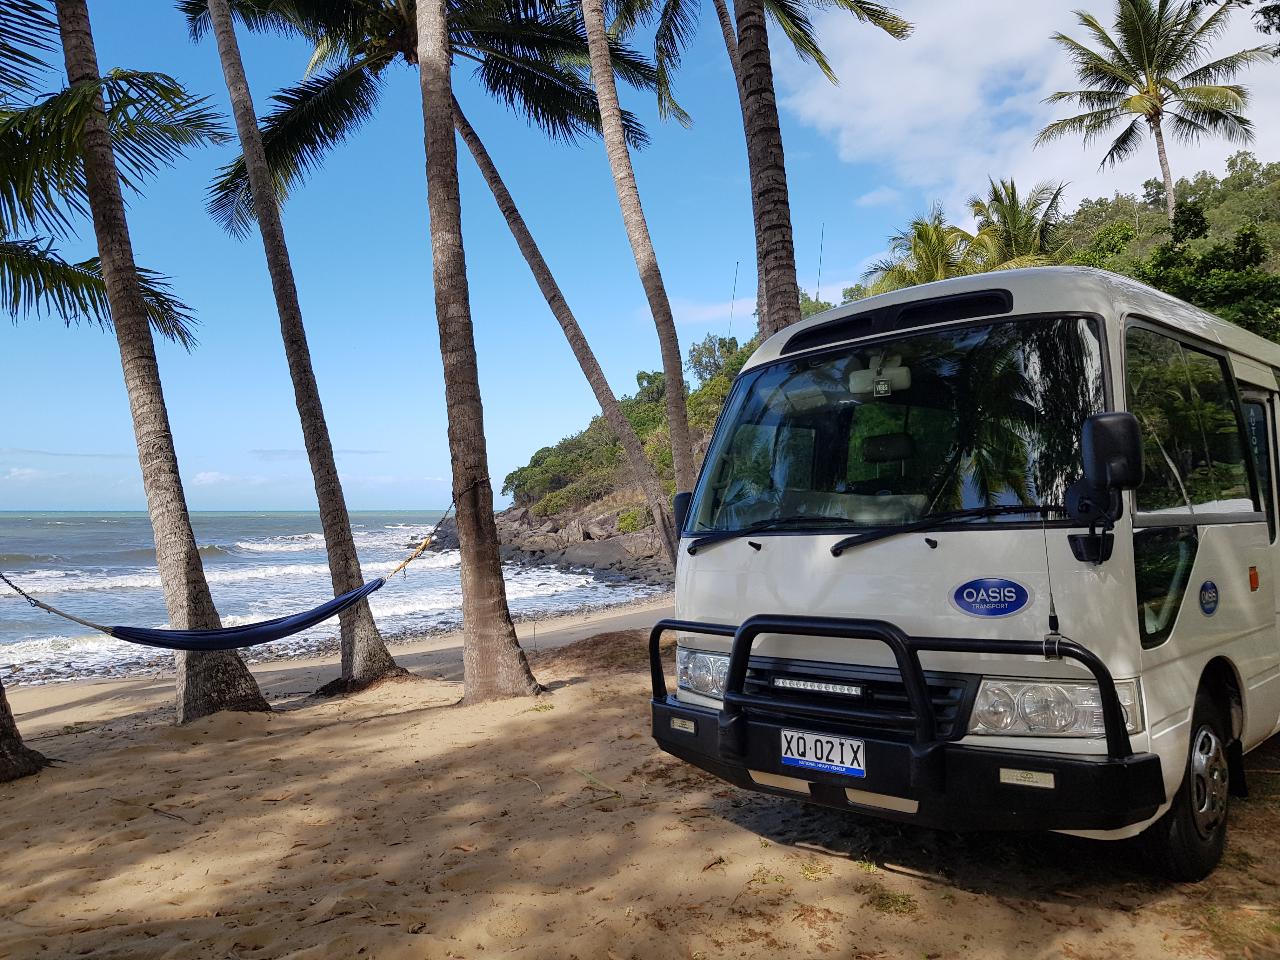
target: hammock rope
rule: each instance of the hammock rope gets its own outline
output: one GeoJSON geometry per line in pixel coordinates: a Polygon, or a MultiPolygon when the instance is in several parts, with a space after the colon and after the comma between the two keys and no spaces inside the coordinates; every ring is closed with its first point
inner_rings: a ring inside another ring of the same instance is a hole
{"type": "Polygon", "coordinates": [[[474,482],[453,498],[449,507],[413,551],[387,575],[376,578],[309,611],[279,618],[231,627],[197,630],[180,630],[102,625],[77,616],[36,598],[16,584],[4,571],[0,571],[0,581],[36,608],[112,637],[137,644],[171,650],[200,651],[232,650],[266,643],[285,638],[331,618],[368,597],[420,557],[434,540],[440,527],[454,509],[458,500],[488,478],[484,477],[474,482]]]}

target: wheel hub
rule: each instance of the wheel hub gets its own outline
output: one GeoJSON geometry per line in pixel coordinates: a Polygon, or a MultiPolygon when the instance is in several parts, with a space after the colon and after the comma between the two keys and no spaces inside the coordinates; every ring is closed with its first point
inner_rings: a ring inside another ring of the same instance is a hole
{"type": "Polygon", "coordinates": [[[1228,793],[1228,768],[1225,747],[1221,739],[1209,725],[1198,728],[1192,742],[1191,771],[1192,809],[1195,825],[1202,838],[1208,839],[1221,824],[1225,817],[1228,793]]]}

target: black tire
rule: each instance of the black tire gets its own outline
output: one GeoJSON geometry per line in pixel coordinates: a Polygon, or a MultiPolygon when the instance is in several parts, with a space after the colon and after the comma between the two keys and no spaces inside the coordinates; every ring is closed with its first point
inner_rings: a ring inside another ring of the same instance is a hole
{"type": "Polygon", "coordinates": [[[1230,728],[1224,706],[1217,702],[1210,691],[1201,688],[1197,695],[1193,712],[1189,750],[1183,779],[1169,810],[1142,834],[1148,856],[1159,871],[1170,879],[1181,882],[1196,882],[1208,876],[1220,861],[1225,848],[1230,790],[1228,763],[1228,747],[1231,742],[1230,728]]]}

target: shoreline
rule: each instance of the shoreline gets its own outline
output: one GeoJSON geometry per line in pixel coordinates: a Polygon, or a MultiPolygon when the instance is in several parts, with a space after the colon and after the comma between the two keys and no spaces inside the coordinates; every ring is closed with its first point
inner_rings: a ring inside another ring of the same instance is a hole
{"type": "MultiPolygon", "coordinates": [[[[65,732],[74,732],[128,717],[144,719],[158,710],[169,710],[174,697],[174,675],[172,670],[154,671],[134,677],[101,677],[4,686],[6,695],[25,739],[37,739],[65,732]]],[[[599,633],[642,628],[670,612],[673,595],[669,592],[616,605],[521,620],[515,626],[522,647],[529,652],[555,648],[599,633]]],[[[306,697],[339,674],[337,647],[331,653],[302,655],[295,658],[253,662],[248,665],[273,707],[296,697],[306,697]]],[[[396,662],[418,676],[438,681],[462,682],[461,630],[387,640],[396,662]]]]}

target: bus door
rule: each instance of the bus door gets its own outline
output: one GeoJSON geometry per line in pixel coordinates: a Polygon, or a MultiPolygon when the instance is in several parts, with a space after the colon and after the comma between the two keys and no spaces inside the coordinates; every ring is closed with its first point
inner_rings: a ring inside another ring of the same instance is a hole
{"type": "Polygon", "coordinates": [[[1215,656],[1226,656],[1238,671],[1245,702],[1244,745],[1251,746],[1272,733],[1280,716],[1280,638],[1277,629],[1274,462],[1274,376],[1269,369],[1179,337],[1175,332],[1132,319],[1126,331],[1125,367],[1128,401],[1143,430],[1145,476],[1134,494],[1134,558],[1139,633],[1143,648],[1144,676],[1151,672],[1152,688],[1146,692],[1154,729],[1164,718],[1184,715],[1192,702],[1202,666],[1215,656]]]}

